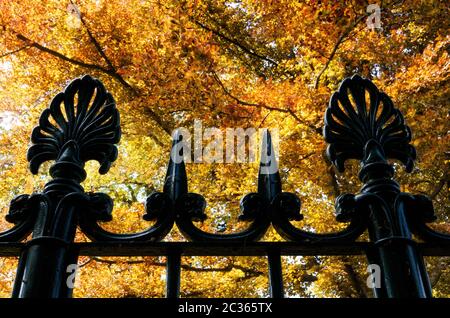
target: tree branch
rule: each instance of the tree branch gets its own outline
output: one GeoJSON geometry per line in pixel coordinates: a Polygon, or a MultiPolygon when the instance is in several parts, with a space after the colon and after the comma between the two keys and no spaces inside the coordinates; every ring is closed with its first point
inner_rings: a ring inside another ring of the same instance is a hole
{"type": "Polygon", "coordinates": [[[239,42],[229,37],[217,30],[211,28],[196,20],[192,20],[194,23],[203,29],[213,33],[213,34],[238,47],[243,51],[248,54],[258,58],[267,62],[275,66],[279,66],[277,62],[265,56],[261,55],[257,53],[252,49],[247,47],[239,42]]]}
{"type": "Polygon", "coordinates": [[[263,104],[254,103],[242,100],[232,94],[225,86],[216,73],[212,70],[213,77],[222,89],[226,95],[242,106],[260,108],[265,109],[271,111],[275,111],[289,114],[291,116],[298,122],[314,131],[316,133],[322,134],[321,128],[318,128],[313,125],[308,123],[301,119],[290,109],[284,109],[271,106],[263,104]]]}
{"type": "MultiPolygon", "coordinates": [[[[107,57],[99,43],[95,38],[86,23],[80,11],[78,11],[78,16],[81,22],[85,28],[91,41],[94,45],[96,49],[101,56],[105,61],[110,69],[116,72],[116,70],[109,58],[107,57]]],[[[70,1],[70,2],[73,6],[77,5],[71,0],[70,1]]]]}
{"type": "MultiPolygon", "coordinates": [[[[235,264],[231,262],[224,267],[203,268],[184,264],[181,265],[181,268],[188,271],[199,272],[229,272],[234,269],[238,269],[252,277],[264,274],[263,272],[245,267],[240,265],[235,264]]],[[[126,264],[142,264],[144,263],[150,266],[162,266],[160,267],[166,266],[166,262],[162,262],[152,261],[150,262],[146,260],[135,260],[119,261],[109,260],[103,259],[99,257],[92,257],[91,259],[100,263],[113,264],[125,263],[126,264]]],[[[84,266],[90,262],[89,260],[82,265],[84,266]]]]}
{"type": "Polygon", "coordinates": [[[41,51],[49,54],[60,59],[68,62],[75,65],[86,68],[99,71],[105,73],[109,75],[113,75],[110,70],[98,65],[84,62],[68,57],[54,50],[48,48],[38,43],[33,41],[21,34],[16,33],[16,37],[20,40],[28,44],[29,47],[33,47],[41,51]]]}
{"type": "Polygon", "coordinates": [[[75,65],[85,68],[94,70],[99,71],[108,75],[114,78],[118,81],[135,95],[137,95],[137,91],[118,74],[114,70],[106,68],[96,64],[93,64],[77,60],[73,58],[68,57],[57,51],[46,47],[34,41],[19,33],[13,31],[18,39],[28,44],[29,47],[33,47],[41,51],[49,54],[60,59],[75,65]]]}
{"type": "Polygon", "coordinates": [[[367,295],[365,291],[362,287],[362,283],[356,272],[351,264],[347,263],[344,264],[345,271],[346,271],[351,282],[354,288],[357,293],[359,298],[367,298],[367,295]]]}
{"type": "MultiPolygon", "coordinates": [[[[89,69],[98,71],[106,74],[112,77],[122,84],[123,86],[131,92],[133,96],[138,96],[139,94],[131,85],[124,80],[120,74],[111,69],[108,69],[102,66],[95,64],[88,63],[71,58],[66,56],[59,52],[52,49],[46,47],[34,41],[19,33],[11,31],[15,33],[17,38],[22,41],[28,44],[29,47],[33,47],[41,51],[51,55],[62,60],[81,67],[89,69]]],[[[167,134],[171,135],[171,130],[168,125],[165,124],[161,117],[150,108],[145,108],[144,110],[167,134]]]]}
{"type": "MultiPolygon", "coordinates": [[[[116,79],[123,85],[133,92],[133,94],[138,95],[138,93],[130,84],[126,82],[120,74],[118,74],[116,69],[109,58],[106,55],[99,43],[93,35],[84,19],[82,14],[78,10],[78,16],[81,22],[85,28],[89,37],[89,38],[94,45],[96,49],[100,55],[104,60],[108,66],[108,69],[116,75],[116,79]]],[[[74,6],[79,7],[71,0],[70,1],[70,3],[74,6]]]]}
{"type": "Polygon", "coordinates": [[[448,183],[449,179],[449,174],[448,170],[447,170],[442,177],[439,182],[435,187],[430,195],[430,199],[434,199],[440,192],[443,188],[447,181],[448,183]]]}
{"type": "Polygon", "coordinates": [[[365,14],[356,19],[351,25],[349,25],[339,37],[332,50],[328,59],[326,63],[317,76],[315,82],[314,88],[316,89],[319,87],[320,79],[323,74],[326,70],[333,59],[339,47],[344,40],[359,23],[361,20],[368,16],[369,15],[365,14]]]}
{"type": "Polygon", "coordinates": [[[6,57],[7,56],[12,55],[26,49],[30,48],[29,44],[24,46],[18,49],[8,52],[4,53],[5,54],[0,55],[0,58],[6,57]]]}

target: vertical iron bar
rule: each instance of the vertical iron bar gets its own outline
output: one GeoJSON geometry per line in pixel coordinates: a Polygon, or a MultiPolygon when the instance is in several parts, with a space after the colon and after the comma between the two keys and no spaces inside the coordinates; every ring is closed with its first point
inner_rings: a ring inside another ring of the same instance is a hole
{"type": "Polygon", "coordinates": [[[78,211],[88,208],[84,205],[88,199],[81,184],[86,179],[85,162],[94,159],[101,164],[99,171],[102,175],[107,172],[111,164],[117,157],[117,149],[115,145],[120,139],[120,124],[119,115],[114,100],[100,81],[87,75],[71,82],[64,91],[56,95],[49,107],[41,114],[38,126],[33,129],[31,140],[33,144],[29,149],[27,155],[32,174],[37,174],[41,164],[51,159],[56,161],[49,169],[52,180],[46,183],[43,194],[40,198],[40,204],[36,211],[36,220],[34,224],[32,238],[26,245],[20,261],[12,295],[19,298],[63,298],[72,296],[72,289],[67,280],[71,273],[68,265],[77,263],[78,253],[72,249],[79,218],[78,211]],[[58,130],[53,124],[57,122],[58,130]]]}
{"type": "MultiPolygon", "coordinates": [[[[375,194],[378,199],[370,205],[370,211],[368,231],[370,240],[374,243],[372,258],[380,268],[380,286],[373,291],[377,298],[432,298],[432,291],[423,259],[415,243],[412,239],[412,232],[405,216],[408,212],[407,207],[399,192],[399,184],[393,183],[389,188],[388,177],[394,173],[386,169],[386,177],[376,179],[372,177],[372,185],[365,179],[366,183],[361,192],[375,194]]],[[[372,167],[368,165],[367,171],[372,167]]]]}
{"type": "MultiPolygon", "coordinates": [[[[261,162],[258,177],[258,193],[262,194],[262,198],[266,206],[269,207],[274,198],[282,192],[281,179],[279,174],[276,156],[272,143],[271,133],[266,129],[263,136],[261,151],[261,162]]],[[[270,287],[270,293],[272,298],[283,298],[284,294],[282,273],[281,258],[279,250],[274,250],[272,249],[267,252],[270,287]]],[[[271,212],[269,209],[269,215],[271,212]]]]}
{"type": "Polygon", "coordinates": [[[284,293],[283,280],[282,271],[281,256],[279,251],[270,250],[267,255],[268,259],[269,274],[270,292],[272,298],[284,298],[284,293]]]}
{"type": "Polygon", "coordinates": [[[74,219],[75,207],[71,206],[56,211],[60,213],[65,212],[64,224],[60,224],[61,233],[50,233],[53,235],[44,236],[39,233],[39,226],[35,227],[35,231],[33,234],[33,239],[28,242],[21,259],[13,289],[12,296],[19,298],[66,298],[71,296],[71,290],[67,284],[67,277],[71,274],[67,272],[68,265],[76,261],[78,255],[70,252],[70,241],[72,243],[75,235],[76,225],[74,219]]]}
{"type": "Polygon", "coordinates": [[[27,255],[26,250],[22,250],[20,255],[19,258],[17,269],[12,291],[12,298],[18,298],[18,296],[20,288],[20,284],[21,284],[25,268],[26,257],[27,255]]]}
{"type": "MultiPolygon", "coordinates": [[[[164,193],[168,194],[175,206],[178,200],[184,195],[188,193],[188,183],[183,156],[183,147],[177,148],[178,143],[183,142],[183,135],[177,130],[173,136],[173,140],[170,157],[164,184],[164,193]],[[182,159],[177,162],[174,162],[173,158],[182,159]]],[[[166,298],[173,299],[179,298],[180,290],[181,260],[181,251],[177,250],[170,250],[167,256],[166,267],[166,298]]]]}
{"type": "Polygon", "coordinates": [[[173,299],[179,298],[180,290],[181,263],[181,253],[178,251],[172,251],[167,255],[166,270],[166,298],[173,299]]]}

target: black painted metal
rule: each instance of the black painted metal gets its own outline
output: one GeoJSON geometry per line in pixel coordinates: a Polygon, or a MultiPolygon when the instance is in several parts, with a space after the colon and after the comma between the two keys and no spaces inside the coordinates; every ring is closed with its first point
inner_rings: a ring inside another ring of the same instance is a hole
{"type": "MultiPolygon", "coordinates": [[[[38,126],[33,130],[31,139],[33,143],[27,154],[32,174],[36,174],[40,165],[47,160],[56,160],[49,170],[53,179],[47,183],[43,193],[30,196],[21,196],[13,201],[8,219],[9,221],[27,224],[28,232],[32,229],[32,239],[28,242],[20,260],[12,297],[26,298],[31,297],[70,297],[72,290],[66,283],[68,265],[77,261],[71,247],[77,226],[79,203],[85,200],[86,196],[80,184],[85,178],[84,163],[89,160],[97,160],[100,164],[100,173],[106,173],[112,163],[117,157],[117,149],[115,145],[120,139],[119,115],[114,100],[99,81],[88,76],[70,82],[65,91],[55,96],[50,105],[41,115],[38,126]]],[[[29,233],[23,230],[22,237],[29,233]]]]}
{"type": "MultiPolygon", "coordinates": [[[[289,242],[285,241],[279,242],[262,241],[241,243],[242,242],[229,242],[225,241],[209,242],[174,242],[170,241],[156,242],[150,241],[146,242],[134,241],[125,242],[109,241],[104,242],[81,242],[73,243],[72,246],[76,252],[81,256],[115,256],[119,257],[134,256],[165,256],[175,251],[181,252],[181,256],[267,256],[270,251],[274,250],[279,250],[281,256],[293,256],[300,255],[307,256],[322,255],[327,256],[350,255],[366,255],[373,246],[373,243],[362,241],[345,243],[295,242],[289,242]]],[[[442,243],[428,242],[430,243],[417,243],[417,246],[423,256],[450,256],[450,242],[442,243]]],[[[0,243],[0,257],[13,257],[20,256],[21,252],[26,246],[24,242],[11,242],[7,243],[0,243]]]]}
{"type": "Polygon", "coordinates": [[[401,112],[394,107],[389,97],[377,89],[373,83],[358,76],[344,80],[339,89],[332,97],[325,115],[324,137],[329,144],[327,151],[330,159],[340,171],[344,170],[344,161],[351,158],[361,160],[360,180],[364,183],[359,196],[345,195],[341,198],[347,198],[349,205],[361,211],[362,205],[368,213],[368,227],[370,240],[375,244],[370,252],[369,260],[381,266],[381,287],[375,290],[376,297],[401,298],[407,297],[424,298],[433,297],[423,260],[412,237],[412,219],[417,219],[418,209],[410,203],[415,197],[401,192],[398,183],[393,180],[394,170],[387,158],[399,159],[406,167],[407,172],[411,173],[416,155],[414,147],[409,144],[411,140],[411,131],[405,123],[401,112]]]}
{"type": "Polygon", "coordinates": [[[166,297],[171,299],[175,299],[179,297],[180,292],[181,262],[181,254],[179,250],[175,250],[170,252],[167,256],[166,269],[166,280],[167,278],[166,287],[166,297]]]}
{"type": "Polygon", "coordinates": [[[271,298],[284,298],[284,291],[283,280],[282,269],[281,256],[279,250],[269,250],[267,254],[269,269],[270,292],[271,298]]]}
{"type": "Polygon", "coordinates": [[[402,298],[423,298],[432,296],[422,255],[450,255],[450,236],[433,230],[425,224],[434,220],[432,202],[424,196],[402,193],[397,182],[393,181],[394,171],[388,159],[399,159],[411,172],[416,154],[410,143],[411,133],[400,112],[393,105],[388,96],[378,90],[371,82],[356,75],[343,81],[338,91],[332,97],[325,115],[324,137],[329,144],[327,154],[339,171],[343,171],[346,159],[356,159],[362,161],[359,177],[364,184],[359,194],[343,194],[336,199],[336,220],[348,223],[346,229],[336,233],[322,234],[309,232],[296,227],[290,222],[302,220],[300,199],[293,193],[283,192],[270,134],[267,130],[263,137],[257,192],[245,195],[242,199],[240,220],[249,222],[248,228],[242,232],[231,234],[208,233],[196,227],[195,222],[204,220],[206,202],[202,195],[188,192],[188,178],[183,160],[174,160],[182,151],[183,140],[181,134],[175,132],[163,192],[152,193],[147,199],[145,220],[156,220],[153,226],[141,232],[132,234],[116,234],[101,228],[97,222],[112,220],[113,200],[103,193],[85,193],[80,184],[85,178],[84,163],[89,160],[100,161],[100,173],[106,173],[117,156],[116,144],[120,138],[119,116],[114,100],[99,81],[89,76],[74,80],[63,93],[58,94],[44,112],[32,134],[33,145],[28,152],[31,173],[36,173],[43,161],[56,160],[49,172],[53,178],[41,194],[21,195],[12,200],[7,220],[15,224],[13,228],[0,234],[0,256],[20,255],[12,297],[70,297],[72,290],[66,283],[68,265],[76,263],[79,255],[127,256],[158,255],[167,257],[167,298],[178,298],[180,293],[181,255],[251,255],[268,256],[271,297],[284,298],[281,255],[357,255],[365,252],[370,263],[380,265],[383,284],[374,290],[375,297],[402,298]],[[190,242],[160,242],[169,232],[175,224],[190,242]],[[287,242],[258,242],[271,225],[287,242]],[[88,243],[73,243],[77,225],[94,242],[88,243]],[[367,229],[371,242],[355,242],[367,229]],[[426,243],[416,243],[411,234],[419,235],[426,243]],[[32,232],[32,240],[21,243],[32,232]]]}

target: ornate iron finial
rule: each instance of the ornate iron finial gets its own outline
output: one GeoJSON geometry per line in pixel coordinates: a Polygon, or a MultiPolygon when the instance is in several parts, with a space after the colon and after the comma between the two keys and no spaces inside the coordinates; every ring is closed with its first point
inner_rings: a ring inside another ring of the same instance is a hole
{"type": "Polygon", "coordinates": [[[28,151],[27,158],[30,163],[30,170],[33,174],[37,174],[40,165],[44,162],[50,160],[55,160],[60,164],[56,167],[83,167],[84,163],[90,160],[97,160],[100,164],[99,172],[104,175],[109,169],[111,164],[117,157],[117,148],[115,144],[119,142],[121,134],[119,116],[114,99],[100,81],[87,75],[71,82],[64,91],[56,95],[48,108],[44,110],[39,120],[39,125],[33,129],[31,140],[33,144],[28,151]]]}
{"type": "Polygon", "coordinates": [[[333,95],[325,114],[324,137],[328,143],[327,156],[342,173],[346,159],[357,159],[361,161],[360,180],[364,183],[358,195],[344,194],[336,199],[336,209],[339,219],[346,220],[348,216],[366,214],[369,237],[373,245],[372,249],[367,255],[370,264],[383,264],[383,274],[380,285],[374,288],[375,296],[392,298],[401,297],[427,298],[433,296],[425,267],[412,235],[413,233],[427,240],[441,242],[448,242],[448,236],[434,231],[424,224],[433,219],[433,210],[431,201],[425,197],[401,192],[399,184],[393,179],[394,171],[392,165],[387,162],[388,158],[400,160],[406,167],[406,172],[411,172],[416,158],[415,148],[409,144],[411,140],[411,132],[399,110],[394,107],[390,98],[382,92],[370,81],[357,75],[344,80],[337,91],[333,95]]]}
{"type": "Polygon", "coordinates": [[[107,195],[102,193],[86,194],[80,183],[86,178],[84,163],[90,160],[97,160],[100,164],[99,172],[103,174],[107,172],[118,153],[116,146],[120,139],[119,115],[114,99],[99,80],[87,75],[71,82],[64,91],[56,95],[51,102],[49,107],[42,112],[38,126],[33,129],[31,139],[33,144],[29,149],[27,155],[31,172],[36,175],[41,164],[49,160],[55,160],[49,171],[53,178],[45,186],[43,193],[36,193],[30,196],[22,195],[12,200],[7,220],[15,224],[13,228],[0,234],[0,241],[21,240],[32,232],[32,237],[24,251],[24,258],[17,273],[12,297],[70,297],[73,288],[65,283],[67,266],[72,262],[75,255],[69,246],[73,243],[78,223],[81,215],[89,214],[90,218],[102,221],[111,220],[112,201],[107,195]],[[39,280],[32,280],[33,273],[40,273],[39,280]]]}
{"type": "Polygon", "coordinates": [[[411,140],[411,132],[409,127],[405,124],[403,116],[399,110],[394,107],[390,98],[376,87],[372,82],[355,74],[352,78],[345,79],[340,86],[338,91],[333,94],[325,114],[324,137],[328,143],[327,154],[331,162],[337,167],[340,172],[344,172],[344,162],[348,159],[360,159],[364,164],[385,161],[389,158],[400,160],[406,167],[406,172],[411,172],[416,158],[415,148],[409,144],[411,140]]]}

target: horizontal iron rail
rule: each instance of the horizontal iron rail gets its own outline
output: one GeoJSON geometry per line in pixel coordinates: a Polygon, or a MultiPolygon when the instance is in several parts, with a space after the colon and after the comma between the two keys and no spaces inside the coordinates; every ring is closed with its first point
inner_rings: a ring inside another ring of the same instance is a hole
{"type": "MultiPolygon", "coordinates": [[[[250,242],[246,243],[236,242],[128,242],[124,243],[120,242],[87,242],[85,243],[74,243],[70,245],[73,249],[78,250],[80,256],[113,256],[117,257],[128,256],[164,256],[178,250],[182,256],[267,256],[267,254],[275,249],[279,251],[281,256],[310,256],[321,255],[325,256],[352,255],[365,255],[367,250],[374,245],[368,242],[357,242],[345,244],[317,243],[273,242],[250,242]]],[[[450,244],[434,243],[417,243],[418,248],[424,256],[450,256],[450,244]]],[[[19,256],[21,251],[26,245],[26,243],[0,243],[0,257],[10,257],[19,256]]]]}

